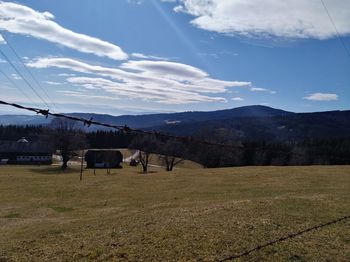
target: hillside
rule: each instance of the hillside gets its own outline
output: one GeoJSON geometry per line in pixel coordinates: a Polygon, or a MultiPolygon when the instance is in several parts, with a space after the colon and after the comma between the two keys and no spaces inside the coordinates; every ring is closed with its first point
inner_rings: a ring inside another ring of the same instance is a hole
{"type": "MultiPolygon", "coordinates": [[[[285,111],[264,106],[246,106],[231,109],[205,112],[197,111],[190,112],[170,113],[135,115],[129,115],[115,116],[104,114],[80,113],[73,113],[69,114],[72,115],[89,119],[91,117],[96,121],[112,124],[121,125],[127,125],[134,128],[145,128],[167,124],[182,123],[189,123],[203,121],[225,119],[235,117],[261,117],[276,116],[289,115],[294,113],[285,111]]],[[[0,124],[5,125],[31,125],[46,124],[50,123],[50,118],[46,119],[41,116],[17,115],[0,115],[0,124]]]]}
{"type": "Polygon", "coordinates": [[[328,112],[304,113],[298,113],[265,117],[233,117],[222,120],[215,120],[205,121],[198,123],[191,123],[177,124],[172,126],[164,125],[151,128],[164,132],[179,135],[198,135],[210,137],[210,135],[216,129],[226,129],[235,132],[237,139],[244,140],[263,140],[267,141],[276,140],[284,141],[310,139],[311,138],[319,138],[342,137],[349,136],[350,132],[350,111],[330,111],[328,112]]]}
{"type": "MultiPolygon", "coordinates": [[[[294,113],[268,107],[264,106],[247,106],[232,109],[203,112],[189,112],[137,115],[129,115],[115,116],[103,114],[77,113],[69,114],[87,119],[91,117],[96,121],[112,124],[121,125],[127,125],[133,128],[156,130],[177,135],[191,135],[211,137],[215,130],[224,129],[234,133],[234,137],[240,140],[288,141],[315,138],[344,137],[349,136],[350,132],[350,111],[335,111],[308,113],[294,113]]],[[[0,125],[44,125],[49,124],[52,118],[47,119],[38,115],[2,115],[0,118],[0,125]]],[[[98,126],[92,126],[86,131],[94,131],[102,128],[98,126]]]]}
{"type": "MultiPolygon", "coordinates": [[[[209,169],[193,169],[179,168],[170,173],[154,167],[149,175],[139,174],[140,168],[126,166],[107,175],[105,170],[98,170],[94,177],[92,170],[84,170],[83,180],[79,181],[79,167],[73,168],[62,174],[57,167],[33,166],[0,166],[0,247],[0,261],[187,261],[219,261],[228,256],[240,253],[272,240],[278,239],[289,234],[348,215],[350,211],[349,200],[350,166],[319,167],[256,167],[209,169]]],[[[251,253],[242,261],[349,261],[349,221],[343,221],[251,253]]]]}

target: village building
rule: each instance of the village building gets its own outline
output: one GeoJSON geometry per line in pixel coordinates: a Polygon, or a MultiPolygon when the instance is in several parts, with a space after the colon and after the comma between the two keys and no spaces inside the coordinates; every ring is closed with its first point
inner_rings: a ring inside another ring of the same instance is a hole
{"type": "Polygon", "coordinates": [[[47,144],[42,142],[29,142],[26,138],[22,138],[16,141],[0,141],[0,164],[24,164],[29,165],[27,164],[40,165],[52,165],[52,156],[53,152],[47,144]]]}
{"type": "Polygon", "coordinates": [[[86,152],[85,156],[85,160],[87,164],[87,168],[122,168],[121,164],[123,161],[123,157],[122,153],[118,150],[114,149],[90,149],[86,152]]]}

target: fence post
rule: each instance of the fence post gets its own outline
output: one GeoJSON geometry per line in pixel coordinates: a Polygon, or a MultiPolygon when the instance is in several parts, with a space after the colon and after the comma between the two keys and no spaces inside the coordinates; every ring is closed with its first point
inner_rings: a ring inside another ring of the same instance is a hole
{"type": "Polygon", "coordinates": [[[84,158],[84,148],[82,151],[81,158],[81,162],[80,177],[80,182],[82,180],[83,172],[84,158]]]}

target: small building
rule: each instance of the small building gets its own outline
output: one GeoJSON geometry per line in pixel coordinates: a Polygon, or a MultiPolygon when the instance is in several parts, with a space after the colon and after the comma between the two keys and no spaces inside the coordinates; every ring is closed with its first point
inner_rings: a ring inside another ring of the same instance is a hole
{"type": "Polygon", "coordinates": [[[121,164],[123,160],[123,156],[121,152],[119,150],[113,149],[90,149],[86,152],[85,156],[85,160],[87,164],[87,168],[122,168],[121,164]]]}
{"type": "Polygon", "coordinates": [[[52,165],[52,150],[46,143],[40,142],[29,142],[26,138],[22,138],[17,141],[0,141],[0,164],[15,164],[52,165]]]}

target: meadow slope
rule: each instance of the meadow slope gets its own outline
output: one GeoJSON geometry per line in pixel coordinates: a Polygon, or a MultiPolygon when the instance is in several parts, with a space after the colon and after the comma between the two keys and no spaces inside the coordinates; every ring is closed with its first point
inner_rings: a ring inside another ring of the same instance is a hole
{"type": "MultiPolygon", "coordinates": [[[[62,174],[56,167],[0,166],[0,261],[185,261],[216,261],[230,255],[236,254],[272,239],[350,214],[350,166],[276,167],[253,167],[210,169],[196,169],[178,168],[173,173],[154,168],[152,173],[145,175],[139,173],[139,168],[126,167],[109,175],[100,169],[95,177],[90,169],[85,171],[83,181],[79,181],[78,169],[72,169],[62,174]]],[[[244,257],[241,261],[350,261],[350,221],[346,220],[261,250],[244,257]]]]}

